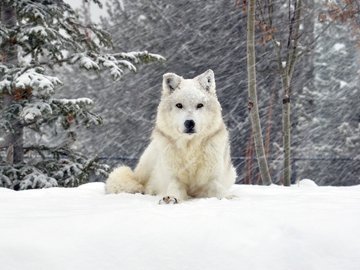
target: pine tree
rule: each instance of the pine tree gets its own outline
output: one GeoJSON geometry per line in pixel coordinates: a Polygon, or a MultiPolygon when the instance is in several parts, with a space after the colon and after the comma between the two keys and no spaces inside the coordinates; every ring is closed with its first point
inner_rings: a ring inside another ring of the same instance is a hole
{"type": "MultiPolygon", "coordinates": [[[[112,45],[110,35],[93,24],[83,24],[70,6],[61,0],[4,0],[1,5],[0,44],[1,51],[0,60],[0,107],[1,111],[0,126],[0,145],[6,152],[6,158],[0,159],[0,186],[17,189],[39,188],[57,186],[75,186],[87,181],[91,174],[101,174],[106,175],[108,167],[98,162],[96,158],[82,154],[73,147],[78,128],[82,126],[88,127],[101,124],[101,117],[91,112],[94,102],[88,98],[67,99],[55,97],[62,82],[53,73],[52,68],[57,66],[76,65],[88,71],[107,71],[115,81],[121,78],[125,70],[136,71],[136,64],[162,60],[161,56],[145,52],[124,52],[110,53],[112,45]]],[[[98,0],[92,1],[100,5],[98,0]]]]}

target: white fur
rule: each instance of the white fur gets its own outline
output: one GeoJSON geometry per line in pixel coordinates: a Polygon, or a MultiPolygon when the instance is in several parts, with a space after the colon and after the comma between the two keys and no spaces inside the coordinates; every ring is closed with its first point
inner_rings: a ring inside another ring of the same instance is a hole
{"type": "Polygon", "coordinates": [[[149,194],[174,197],[178,200],[184,200],[190,197],[214,197],[223,198],[231,185],[235,182],[236,173],[231,161],[228,134],[221,115],[221,107],[217,99],[214,75],[211,69],[192,79],[185,79],[173,73],[168,73],[163,76],[163,91],[157,114],[156,124],[152,134],[152,140],[141,157],[133,173],[130,168],[124,166],[117,168],[110,174],[106,184],[107,193],[131,192],[129,193],[143,192],[149,194]],[[195,124],[195,133],[187,134],[183,123],[187,120],[193,120],[195,124]],[[175,107],[178,102],[182,104],[183,108],[175,107]],[[203,108],[196,108],[199,103],[203,104],[203,108]]]}

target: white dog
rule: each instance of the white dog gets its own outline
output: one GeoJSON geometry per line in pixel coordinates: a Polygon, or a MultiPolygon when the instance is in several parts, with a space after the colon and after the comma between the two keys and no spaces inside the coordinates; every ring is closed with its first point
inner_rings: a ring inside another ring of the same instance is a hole
{"type": "Polygon", "coordinates": [[[221,107],[216,95],[216,88],[213,70],[209,70],[193,79],[185,79],[173,73],[168,73],[163,76],[163,87],[161,100],[158,107],[156,124],[152,134],[151,142],[141,157],[134,171],[128,167],[122,166],[115,169],[109,176],[106,183],[106,193],[117,193],[122,192],[151,194],[164,196],[160,203],[173,203],[193,197],[212,197],[223,198],[231,185],[235,183],[236,173],[231,161],[228,133],[221,115],[221,107]]]}

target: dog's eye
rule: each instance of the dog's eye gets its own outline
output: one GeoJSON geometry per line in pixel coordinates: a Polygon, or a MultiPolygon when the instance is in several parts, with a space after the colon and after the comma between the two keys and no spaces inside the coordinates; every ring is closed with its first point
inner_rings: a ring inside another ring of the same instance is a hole
{"type": "Polygon", "coordinates": [[[203,107],[204,105],[202,103],[198,103],[200,104],[197,104],[196,108],[199,109],[203,107]]]}
{"type": "Polygon", "coordinates": [[[184,106],[180,103],[177,103],[176,106],[177,108],[182,109],[183,107],[184,106]]]}

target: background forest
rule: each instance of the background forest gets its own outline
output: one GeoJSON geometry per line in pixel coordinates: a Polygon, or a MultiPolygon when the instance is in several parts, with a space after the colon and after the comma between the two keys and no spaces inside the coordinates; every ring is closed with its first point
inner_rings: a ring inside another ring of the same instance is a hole
{"type": "MultiPolygon", "coordinates": [[[[140,65],[135,73],[128,71],[116,82],[105,72],[83,72],[79,66],[69,65],[55,66],[50,72],[64,83],[55,94],[56,98],[75,98],[87,97],[94,101],[93,112],[101,116],[102,124],[83,129],[72,123],[71,132],[71,148],[100,163],[112,166],[122,163],[134,166],[149,140],[160,96],[162,73],[171,72],[190,78],[210,68],[215,72],[218,96],[223,107],[223,116],[230,132],[233,161],[238,173],[237,183],[255,184],[260,182],[251,130],[248,108],[246,57],[246,1],[182,0],[174,1],[156,0],[152,1],[108,0],[103,7],[108,13],[100,19],[99,26],[111,35],[113,47],[104,49],[106,53],[144,51],[162,55],[167,60],[157,61],[140,65]]],[[[292,183],[299,179],[310,178],[320,185],[349,185],[360,184],[360,17],[360,5],[358,1],[347,1],[303,0],[298,38],[299,58],[294,65],[294,73],[291,85],[292,183]]],[[[282,89],[279,63],[285,66],[291,22],[297,1],[257,1],[256,18],[257,83],[260,113],[264,141],[272,178],[275,183],[281,183],[283,166],[282,131],[282,89]],[[276,44],[280,44],[281,50],[276,50],[276,44]],[[271,42],[275,36],[278,43],[271,42]]],[[[35,140],[43,145],[70,139],[63,132],[51,133],[45,129],[41,132],[35,131],[25,133],[25,145],[35,140]]],[[[82,23],[91,24],[92,19],[88,4],[84,3],[77,13],[82,23]]],[[[5,164],[6,146],[3,146],[0,157],[0,163],[5,164]]],[[[24,159],[35,159],[39,154],[29,152],[24,159]]],[[[92,175],[90,180],[104,180],[104,176],[92,175]]],[[[0,145],[5,142],[0,133],[0,145]]]]}

